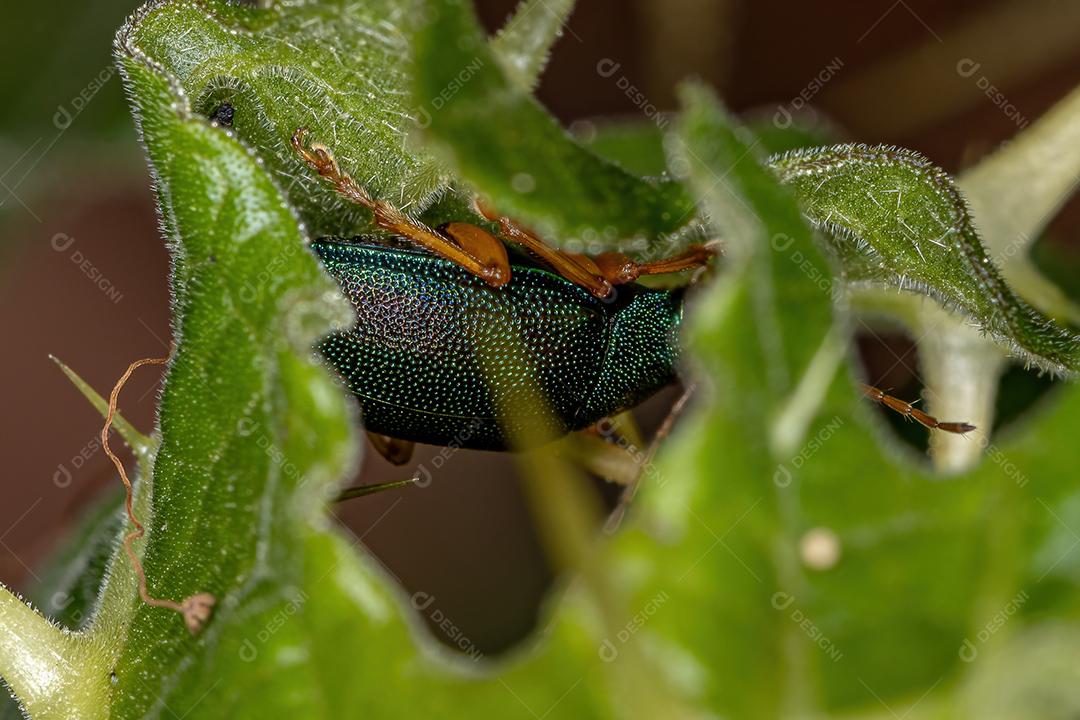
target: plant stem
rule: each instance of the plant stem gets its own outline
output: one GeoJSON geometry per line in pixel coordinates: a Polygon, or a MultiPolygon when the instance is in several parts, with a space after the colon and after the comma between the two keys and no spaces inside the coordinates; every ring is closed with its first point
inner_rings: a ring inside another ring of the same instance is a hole
{"type": "Polygon", "coordinates": [[[78,635],[66,632],[55,626],[8,590],[0,586],[0,674],[28,715],[36,720],[93,720],[107,717],[109,702],[108,672],[92,645],[78,635]]]}
{"type": "Polygon", "coordinates": [[[977,330],[941,308],[935,302],[922,302],[920,317],[923,327],[922,338],[919,343],[920,361],[925,382],[925,391],[929,412],[940,420],[969,422],[977,427],[970,433],[959,435],[943,432],[931,432],[930,451],[935,468],[944,473],[961,473],[976,464],[989,440],[993,422],[998,383],[1005,359],[1001,350],[977,330]]]}
{"type": "Polygon", "coordinates": [[[1018,135],[1014,141],[959,177],[958,182],[978,223],[988,252],[1001,269],[1008,283],[1034,306],[1059,319],[1080,324],[1080,308],[1069,300],[1064,292],[1039,273],[1030,260],[1029,251],[1046,225],[1075,191],[1077,176],[1080,172],[1080,87],[1060,101],[1028,130],[1018,135]]]}

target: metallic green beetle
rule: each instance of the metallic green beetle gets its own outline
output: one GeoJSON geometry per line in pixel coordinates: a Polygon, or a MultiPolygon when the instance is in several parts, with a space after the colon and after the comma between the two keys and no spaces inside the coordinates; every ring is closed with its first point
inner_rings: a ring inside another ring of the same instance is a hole
{"type": "Polygon", "coordinates": [[[679,354],[678,332],[683,318],[683,290],[658,290],[628,283],[604,301],[548,269],[524,259],[513,261],[510,283],[495,289],[450,261],[411,248],[389,246],[384,242],[319,240],[312,245],[355,307],[359,321],[351,331],[334,334],[319,344],[322,355],[334,366],[359,400],[367,431],[402,440],[492,450],[508,449],[525,439],[545,440],[594,425],[603,418],[631,408],[675,380],[679,354]],[[544,402],[535,402],[536,389],[544,402]]]}

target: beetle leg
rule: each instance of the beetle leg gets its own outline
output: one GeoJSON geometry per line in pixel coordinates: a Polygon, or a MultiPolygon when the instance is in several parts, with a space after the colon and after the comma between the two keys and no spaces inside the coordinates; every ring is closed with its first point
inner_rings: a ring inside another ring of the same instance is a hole
{"type": "Polygon", "coordinates": [[[413,219],[397,208],[383,201],[375,199],[350,176],[342,170],[327,147],[319,143],[306,144],[307,128],[300,128],[292,135],[291,144],[300,157],[321,176],[330,180],[338,195],[371,211],[376,225],[382,229],[403,237],[428,250],[459,265],[494,287],[503,286],[510,278],[510,266],[504,250],[501,256],[490,251],[478,258],[471,250],[485,246],[473,237],[463,246],[460,241],[444,235],[413,219]]]}
{"type": "Polygon", "coordinates": [[[550,247],[539,238],[530,230],[505,217],[499,217],[498,222],[505,237],[521,246],[568,280],[584,288],[600,299],[608,297],[612,290],[612,284],[602,277],[596,264],[590,259],[582,255],[573,254],[550,247]]]}
{"type": "Polygon", "coordinates": [[[462,250],[478,260],[486,267],[496,267],[505,268],[508,278],[510,273],[509,259],[503,242],[485,230],[473,224],[461,222],[451,222],[439,227],[439,231],[454,241],[462,250]]]}
{"type": "Polygon", "coordinates": [[[873,386],[865,384],[860,384],[860,388],[864,396],[872,401],[883,405],[909,419],[913,419],[929,429],[937,429],[947,432],[963,435],[976,429],[974,425],[963,422],[943,422],[917,408],[913,404],[899,399],[873,386]]]}
{"type": "Polygon", "coordinates": [[[565,278],[583,287],[601,299],[609,295],[613,286],[632,282],[642,275],[667,274],[702,267],[714,256],[714,250],[706,245],[694,245],[679,255],[661,260],[647,263],[638,263],[622,253],[608,252],[593,258],[552,248],[542,241],[533,231],[506,217],[500,215],[477,199],[476,207],[485,218],[499,224],[503,234],[506,238],[520,245],[544,262],[565,278]]]}
{"type": "Polygon", "coordinates": [[[646,263],[639,263],[621,253],[613,252],[604,253],[593,258],[604,278],[614,285],[629,283],[644,275],[653,275],[674,273],[704,267],[714,255],[714,250],[706,245],[692,245],[685,252],[672,257],[646,263]]]}
{"type": "Polygon", "coordinates": [[[629,448],[613,443],[598,435],[590,429],[576,432],[568,442],[573,443],[572,454],[586,471],[611,483],[625,487],[631,486],[640,471],[635,454],[629,448]]]}
{"type": "Polygon", "coordinates": [[[374,433],[368,432],[367,435],[375,450],[389,462],[394,465],[399,466],[408,463],[412,456],[416,444],[411,441],[402,440],[374,433]]]}
{"type": "Polygon", "coordinates": [[[478,212],[488,220],[498,223],[504,237],[522,247],[568,280],[584,288],[600,299],[610,296],[612,285],[600,275],[599,269],[592,260],[582,255],[568,253],[551,247],[545,243],[531,230],[504,216],[500,215],[477,199],[475,204],[478,212]]]}
{"type": "Polygon", "coordinates": [[[644,456],[643,448],[645,444],[631,412],[627,411],[613,417],[607,418],[574,434],[575,451],[581,463],[589,472],[610,482],[627,487],[633,484],[641,471],[640,461],[644,456]]]}

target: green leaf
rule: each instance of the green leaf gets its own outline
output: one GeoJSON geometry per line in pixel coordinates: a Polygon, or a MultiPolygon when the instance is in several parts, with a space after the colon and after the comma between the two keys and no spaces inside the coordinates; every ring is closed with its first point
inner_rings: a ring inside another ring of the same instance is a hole
{"type": "MultiPolygon", "coordinates": [[[[717,232],[730,239],[726,245],[726,255],[746,278],[748,310],[754,314],[756,345],[764,355],[762,361],[769,377],[768,397],[762,397],[766,409],[790,397],[804,372],[823,343],[832,343],[831,270],[815,247],[812,232],[803,220],[792,193],[777,184],[754,151],[756,138],[733,124],[706,89],[690,85],[682,91],[685,108],[676,137],[674,162],[689,168],[688,183],[697,192],[717,232]],[[779,288],[799,301],[802,311],[797,317],[780,312],[775,298],[779,288]]],[[[719,285],[729,289],[715,292],[733,292],[733,280],[719,285]]],[[[726,296],[719,306],[737,299],[726,296]]]]}
{"type": "MultiPolygon", "coordinates": [[[[345,402],[325,370],[313,364],[309,347],[328,329],[346,323],[351,314],[303,244],[294,215],[256,159],[223,132],[190,113],[174,84],[140,56],[122,60],[157,182],[157,189],[176,254],[173,279],[179,347],[168,371],[160,406],[161,445],[155,458],[152,485],[153,508],[144,521],[149,529],[143,561],[151,595],[179,600],[200,591],[214,593],[219,605],[205,634],[192,639],[177,614],[135,602],[128,592],[105,593],[98,616],[87,634],[94,640],[118,639],[111,716],[136,717],[166,706],[186,713],[211,685],[186,693],[234,640],[246,623],[264,621],[268,606],[296,598],[300,559],[290,543],[303,547],[315,510],[354,457],[355,439],[345,402]]],[[[128,563],[122,555],[113,564],[128,563]]]]}
{"type": "Polygon", "coordinates": [[[576,143],[538,103],[518,86],[498,61],[464,0],[430,0],[426,21],[416,35],[413,57],[416,103],[421,106],[426,137],[461,177],[493,202],[500,212],[530,224],[555,246],[582,245],[590,250],[621,248],[643,252],[663,242],[666,236],[689,228],[696,215],[694,205],[679,184],[668,179],[648,180],[636,176],[600,158],[576,143]]]}
{"type": "MultiPolygon", "coordinates": [[[[588,613],[553,624],[548,653],[478,683],[415,635],[382,571],[328,526],[325,504],[355,461],[356,419],[338,383],[312,359],[311,347],[319,336],[350,319],[347,303],[305,247],[294,215],[261,163],[234,138],[190,112],[178,83],[145,57],[121,58],[148,152],[174,258],[173,288],[179,344],[165,382],[159,415],[161,442],[150,476],[139,483],[135,511],[147,525],[146,542],[137,544],[152,595],[178,600],[195,592],[210,592],[218,599],[214,614],[202,634],[191,636],[176,613],[139,602],[129,560],[115,548],[90,626],[74,635],[64,635],[9,594],[0,594],[0,671],[36,717],[123,718],[180,714],[195,718],[294,715],[309,718],[344,718],[365,707],[385,716],[403,715],[406,708],[438,715],[452,703],[479,715],[532,718],[531,708],[550,706],[552,697],[574,690],[596,661],[595,621],[588,613]],[[13,640],[33,636],[34,669],[64,659],[70,672],[34,690],[19,675],[28,655],[13,640]]],[[[610,717],[613,696],[603,681],[565,697],[559,708],[576,716],[610,717]]]]}
{"type": "Polygon", "coordinates": [[[407,147],[407,134],[414,128],[417,112],[407,103],[411,84],[404,68],[408,52],[410,12],[407,3],[379,0],[350,4],[333,2],[290,4],[259,8],[212,0],[207,3],[150,3],[117,36],[120,53],[148,59],[178,81],[195,113],[209,116],[224,102],[234,106],[233,133],[259,154],[312,235],[352,235],[371,231],[370,213],[341,199],[297,157],[288,142],[296,129],[307,126],[312,140],[326,143],[344,168],[374,196],[415,212],[421,212],[446,190],[448,178],[431,160],[407,147]]]}
{"type": "Polygon", "coordinates": [[[835,239],[835,250],[848,277],[854,281],[884,284],[929,295],[969,317],[979,328],[1026,361],[1059,373],[1080,371],[1080,339],[1029,306],[1009,288],[983,248],[963,198],[947,174],[916,153],[895,148],[841,145],[828,148],[798,151],[777,156],[770,161],[781,181],[796,191],[812,221],[835,239]]]}
{"type": "MultiPolygon", "coordinates": [[[[546,454],[528,460],[550,527],[572,528],[584,580],[564,591],[541,638],[510,661],[453,662],[416,627],[407,600],[367,555],[332,529],[324,506],[356,459],[356,420],[345,392],[312,358],[311,345],[330,328],[348,321],[347,306],[303,244],[310,214],[293,212],[292,178],[275,159],[283,136],[229,133],[199,118],[189,60],[218,52],[189,42],[244,43],[254,56],[290,37],[262,33],[299,18],[321,32],[333,27],[348,41],[400,16],[375,2],[360,8],[330,3],[264,10],[219,5],[154,4],[124,33],[122,62],[153,170],[174,266],[173,285],[179,346],[165,382],[154,471],[138,481],[135,512],[148,523],[143,559],[153,595],[179,599],[195,591],[212,591],[219,603],[204,633],[192,637],[174,613],[139,603],[130,562],[115,548],[88,628],[65,634],[11,595],[0,591],[0,671],[34,718],[233,717],[739,717],[988,717],[1002,709],[1077,715],[1068,650],[1080,611],[1080,552],[1075,552],[1080,503],[1071,448],[1080,414],[1080,389],[1069,385],[1036,413],[1023,437],[987,448],[984,466],[945,483],[882,444],[884,433],[843,372],[846,312],[795,198],[757,154],[758,140],[734,124],[707,91],[691,87],[669,149],[695,199],[727,241],[728,259],[713,282],[694,289],[687,308],[689,370],[700,388],[694,407],[655,465],[649,465],[628,527],[611,541],[585,548],[584,506],[562,466],[546,454]]],[[[101,573],[88,562],[85,580],[101,573]]]]}
{"type": "Polygon", "coordinates": [[[631,172],[647,176],[662,175],[667,169],[667,159],[664,144],[663,126],[655,122],[597,119],[574,124],[573,128],[579,128],[575,135],[579,141],[593,152],[617,164],[631,172]]]}
{"type": "Polygon", "coordinates": [[[491,43],[492,49],[507,74],[515,80],[522,89],[529,91],[536,85],[549,57],[551,49],[561,34],[574,5],[574,0],[522,0],[513,16],[499,31],[491,43]]]}
{"type": "Polygon", "coordinates": [[[791,194],[779,185],[753,151],[756,139],[734,125],[705,90],[691,86],[682,93],[686,110],[676,129],[675,161],[688,167],[688,179],[717,229],[732,240],[727,255],[732,260],[723,273],[689,308],[691,348],[698,360],[699,410],[665,451],[659,467],[645,475],[654,481],[643,499],[641,528],[656,527],[667,540],[659,544],[636,531],[620,541],[624,551],[650,568],[635,593],[637,608],[661,596],[665,601],[650,622],[644,644],[661,647],[673,678],[713,715],[745,718],[791,716],[804,712],[805,681],[786,665],[800,640],[769,605],[773,592],[800,581],[790,522],[793,509],[769,482],[779,463],[797,452],[839,365],[828,280],[829,272],[791,194]],[[797,305],[799,313],[784,312],[797,305]]]}
{"type": "MultiPolygon", "coordinates": [[[[742,134],[695,89],[677,132],[690,168],[690,186],[696,189],[714,222],[727,231],[737,225],[752,234],[723,274],[688,308],[689,342],[696,358],[697,408],[663,451],[657,466],[647,467],[635,525],[619,538],[609,567],[635,569],[622,576],[633,590],[632,604],[648,618],[632,639],[658,660],[666,678],[712,716],[751,718],[850,716],[973,717],[987,699],[954,692],[986,671],[982,661],[972,664],[961,653],[969,643],[989,658],[1050,607],[1073,619],[1076,615],[1080,561],[1071,532],[1079,505],[1065,449],[1080,414],[1080,391],[1072,386],[1020,441],[987,447],[988,461],[975,472],[943,482],[882,446],[883,432],[829,352],[828,296],[809,273],[795,272],[784,248],[769,244],[760,229],[793,214],[791,201],[753,160],[752,138],[742,134]],[[792,363],[776,347],[820,348],[814,358],[792,363]],[[801,431],[777,432],[785,423],[801,431]],[[797,446],[775,441],[787,435],[797,446]],[[773,378],[792,375],[786,386],[773,378]]],[[[1053,702],[1067,703],[1067,681],[1053,685],[1030,677],[998,687],[1012,707],[1036,686],[1053,702]]],[[[805,229],[794,244],[814,268],[819,266],[805,229]]]]}

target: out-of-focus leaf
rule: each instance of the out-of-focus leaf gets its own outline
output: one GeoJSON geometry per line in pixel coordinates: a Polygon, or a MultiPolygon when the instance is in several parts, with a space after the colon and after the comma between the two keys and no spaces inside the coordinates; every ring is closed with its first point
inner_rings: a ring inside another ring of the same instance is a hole
{"type": "MultiPolygon", "coordinates": [[[[634,173],[646,176],[659,176],[668,171],[666,151],[664,146],[665,134],[672,122],[672,116],[662,115],[652,119],[611,119],[599,118],[574,124],[571,128],[580,142],[594,152],[634,173]]],[[[754,110],[740,117],[759,143],[757,148],[770,155],[809,147],[834,144],[843,140],[843,132],[819,113],[800,113],[782,121],[766,111],[754,110]]]]}
{"type": "MultiPolygon", "coordinates": [[[[138,603],[130,564],[115,551],[92,625],[77,634],[62,634],[7,593],[0,593],[0,664],[18,692],[45,697],[37,717],[304,717],[698,717],[779,718],[830,715],[971,717],[1023,704],[1035,691],[1066,718],[1078,710],[1067,681],[1048,683],[1041,673],[1014,672],[1034,663],[1066,678],[1061,629],[1043,633],[1047,615],[1071,626],[1080,608],[1080,502],[1069,452],[1080,416],[1080,392],[1074,386],[1051,400],[1021,439],[986,450],[986,463],[974,473],[944,482],[881,447],[881,434],[843,372],[844,307],[835,311],[830,272],[792,196],[754,153],[755,144],[701,88],[686,91],[687,112],[674,135],[671,159],[727,241],[728,259],[716,282],[699,289],[687,307],[688,351],[700,390],[695,408],[655,466],[649,465],[630,526],[595,561],[607,591],[630,600],[628,617],[605,615],[591,588],[571,588],[542,637],[525,655],[504,664],[447,662],[409,623],[407,602],[373,563],[329,528],[324,503],[355,458],[355,422],[341,387],[311,361],[311,343],[346,316],[333,285],[304,248],[304,234],[282,188],[294,178],[274,164],[280,136],[249,147],[194,113],[179,76],[190,70],[189,39],[252,43],[264,21],[275,27],[293,8],[264,11],[212,4],[206,28],[186,4],[153,5],[141,17],[161,35],[154,57],[130,43],[122,60],[148,149],[175,262],[174,291],[179,347],[165,384],[154,473],[140,481],[136,507],[149,529],[144,557],[152,594],[179,599],[195,591],[213,591],[219,606],[202,635],[189,636],[177,615],[138,603]],[[658,709],[641,703],[639,659],[675,701],[658,709]],[[36,692],[12,660],[21,656],[43,672],[36,692]],[[1004,695],[993,705],[977,694],[988,685],[1004,695]],[[1003,651],[1025,665],[989,663],[1003,651]],[[236,22],[238,36],[211,28],[236,22]]],[[[327,28],[306,14],[354,7],[327,3],[295,10],[311,26],[327,28]]],[[[387,18],[362,12],[360,25],[339,31],[361,35],[387,18]]],[[[135,25],[123,37],[156,42],[135,25]]]]}
{"type": "Polygon", "coordinates": [[[553,244],[564,246],[572,241],[584,242],[590,250],[621,248],[642,251],[690,225],[696,214],[693,203],[679,184],[668,179],[646,180],[600,158],[575,142],[537,102],[509,78],[495,57],[465,0],[430,0],[425,24],[417,33],[413,55],[416,101],[422,108],[424,131],[461,177],[490,199],[500,211],[532,225],[553,244]]]}
{"type": "Polygon", "coordinates": [[[78,630],[85,626],[92,617],[107,567],[116,548],[116,538],[123,525],[122,493],[118,482],[117,487],[89,507],[74,530],[64,540],[58,551],[40,573],[41,579],[29,598],[46,616],[70,630],[78,630]]]}
{"type": "Polygon", "coordinates": [[[855,281],[881,283],[926,294],[971,318],[981,329],[1027,361],[1057,372],[1080,371],[1080,339],[1030,307],[1009,288],[984,250],[964,201],[949,176],[920,155],[896,148],[841,145],[828,148],[798,151],[774,157],[770,163],[781,180],[796,191],[812,221],[835,238],[835,250],[848,277],[855,281]]]}
{"type": "MultiPolygon", "coordinates": [[[[129,119],[107,40],[124,17],[139,4],[136,0],[105,0],[94,5],[74,5],[56,0],[29,4],[13,4],[6,8],[4,37],[0,47],[0,61],[9,71],[0,76],[0,95],[6,99],[0,108],[0,139],[10,139],[19,143],[18,153],[29,149],[30,157],[21,168],[25,172],[33,158],[61,136],[86,138],[93,134],[127,136],[129,119]],[[32,68],[34,73],[16,72],[15,68],[32,68]]],[[[21,173],[16,169],[7,179],[10,185],[21,173]]],[[[7,159],[9,164],[19,158],[17,154],[7,159]]]]}
{"type": "Polygon", "coordinates": [[[845,133],[829,119],[815,110],[806,110],[802,112],[792,112],[782,107],[778,109],[751,110],[745,117],[745,123],[760,142],[765,152],[775,154],[802,149],[835,144],[843,141],[845,133]]]}
{"type": "Polygon", "coordinates": [[[506,71],[524,90],[531,91],[536,84],[547,62],[553,45],[562,36],[563,28],[574,6],[574,0],[522,0],[514,14],[491,42],[492,49],[506,71]]]}
{"type": "Polygon", "coordinates": [[[669,121],[665,118],[662,125],[652,121],[622,120],[609,120],[599,119],[578,124],[571,128],[581,128],[575,135],[579,141],[593,152],[631,172],[646,176],[659,176],[667,171],[667,159],[664,144],[664,129],[669,121]]]}
{"type": "Polygon", "coordinates": [[[748,263],[749,296],[756,325],[757,345],[767,353],[770,398],[761,398],[766,408],[790,398],[812,359],[829,337],[832,320],[830,268],[816,248],[813,237],[791,192],[778,184],[753,151],[754,138],[729,120],[706,89],[690,85],[684,92],[685,111],[674,147],[674,163],[688,168],[688,182],[696,190],[717,231],[729,239],[725,247],[726,257],[735,264],[748,263]],[[780,312],[775,298],[781,287],[788,298],[797,299],[803,310],[796,316],[780,312]]]}
{"type": "MultiPolygon", "coordinates": [[[[1080,559],[1068,527],[1078,527],[1068,459],[1061,452],[1080,417],[1080,393],[1073,387],[1021,442],[987,447],[987,461],[978,471],[945,483],[912,467],[907,459],[884,450],[871,411],[859,402],[848,377],[819,371],[817,362],[804,363],[803,387],[789,395],[809,399],[802,409],[809,422],[795,449],[779,453],[775,427],[780,416],[762,409],[783,402],[773,379],[785,363],[761,319],[761,308],[772,302],[777,315],[804,319],[820,338],[829,325],[817,319],[828,302],[809,274],[783,273],[788,260],[780,249],[758,242],[690,306],[690,341],[702,390],[696,408],[655,466],[646,469],[636,528],[618,540],[616,555],[637,571],[624,575],[646,620],[633,639],[667,661],[668,677],[715,716],[777,718],[857,713],[869,717],[903,716],[915,707],[934,717],[966,717],[963,709],[947,712],[957,680],[973,670],[966,651],[971,644],[985,656],[1028,621],[1052,607],[1076,613],[1080,559]],[[770,283],[761,268],[774,266],[777,281],[770,283]],[[1014,626],[997,632],[1015,614],[1014,626]]],[[[715,111],[704,113],[698,97],[679,129],[684,144],[728,186],[702,197],[715,221],[749,211],[746,206],[769,211],[759,222],[786,215],[779,190],[760,181],[762,169],[746,170],[746,140],[738,144],[715,111]]],[[[782,345],[809,332],[785,322],[774,329],[782,345]]],[[[1032,685],[1020,683],[1002,691],[1018,703],[1032,685]]],[[[708,190],[711,184],[695,181],[692,164],[691,187],[708,190]]],[[[1056,697],[1067,698],[1066,682],[1056,697]]]]}
{"type": "Polygon", "coordinates": [[[1068,299],[1057,286],[1042,277],[1029,258],[1032,245],[1057,211],[1076,190],[1080,173],[1080,88],[1077,88],[1012,142],[961,175],[957,181],[979,223],[989,254],[1000,267],[1005,278],[1019,294],[1041,310],[1073,324],[1080,324],[1080,308],[1068,299]]]}

